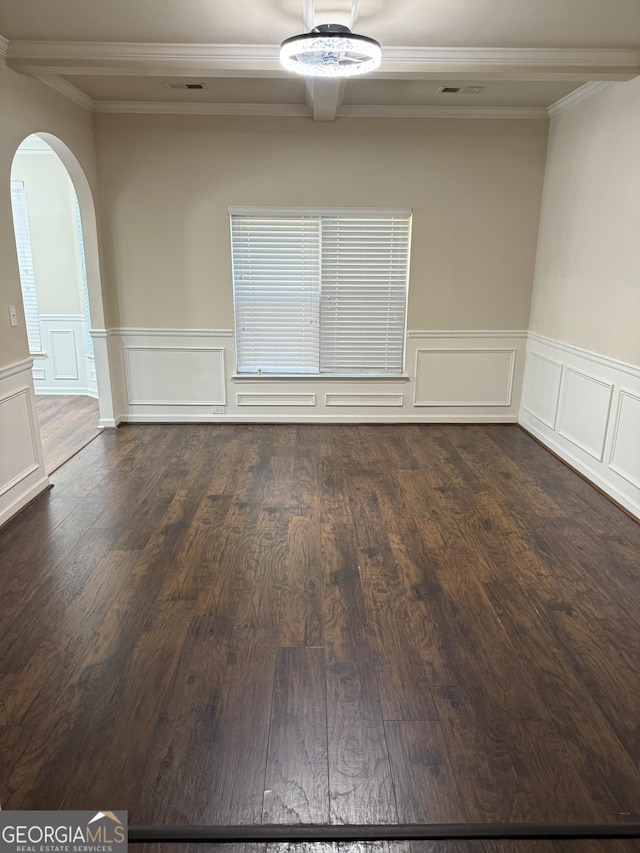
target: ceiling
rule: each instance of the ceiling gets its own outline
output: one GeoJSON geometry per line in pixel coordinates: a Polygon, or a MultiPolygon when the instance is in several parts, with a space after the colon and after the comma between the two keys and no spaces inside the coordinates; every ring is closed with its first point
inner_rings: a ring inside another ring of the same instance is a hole
{"type": "Polygon", "coordinates": [[[640,0],[134,0],[0,0],[0,49],[13,69],[39,78],[87,108],[99,112],[135,112],[307,116],[320,122],[348,116],[410,117],[457,116],[544,118],[609,81],[630,79],[640,73],[640,0]],[[282,70],[277,59],[280,41],[321,23],[342,23],[381,42],[384,62],[376,73],[342,83],[325,79],[309,83],[282,70]],[[480,88],[478,94],[447,94],[437,91],[443,86],[480,88]],[[185,83],[201,84],[202,89],[182,89],[185,83]]]}

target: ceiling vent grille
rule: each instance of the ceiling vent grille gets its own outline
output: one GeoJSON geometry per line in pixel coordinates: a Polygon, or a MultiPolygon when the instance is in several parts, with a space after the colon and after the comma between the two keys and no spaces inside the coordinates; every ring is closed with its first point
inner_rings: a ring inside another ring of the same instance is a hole
{"type": "Polygon", "coordinates": [[[445,94],[453,94],[476,95],[482,92],[485,87],[481,86],[466,86],[462,87],[450,86],[441,86],[437,91],[438,93],[445,94]]]}
{"type": "Polygon", "coordinates": [[[170,89],[175,90],[204,90],[207,88],[205,84],[201,82],[181,82],[177,83],[169,82],[165,82],[165,86],[170,89]]]}

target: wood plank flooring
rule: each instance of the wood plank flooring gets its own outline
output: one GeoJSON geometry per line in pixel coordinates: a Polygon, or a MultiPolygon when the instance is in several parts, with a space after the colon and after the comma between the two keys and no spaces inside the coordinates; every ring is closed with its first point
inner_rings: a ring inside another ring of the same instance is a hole
{"type": "Polygon", "coordinates": [[[36,410],[45,460],[45,468],[47,475],[51,474],[99,434],[98,423],[99,417],[98,400],[87,396],[63,395],[37,395],[36,400],[36,410]]]}
{"type": "MultiPolygon", "coordinates": [[[[107,430],[53,474],[54,487],[0,532],[0,801],[4,809],[124,808],[132,824],[363,822],[620,821],[640,817],[640,527],[514,425],[153,425],[107,430]]],[[[627,853],[640,848],[633,842],[508,842],[350,845],[339,850],[420,853],[627,853]]],[[[268,853],[284,853],[285,845],[271,845],[268,853]]]]}

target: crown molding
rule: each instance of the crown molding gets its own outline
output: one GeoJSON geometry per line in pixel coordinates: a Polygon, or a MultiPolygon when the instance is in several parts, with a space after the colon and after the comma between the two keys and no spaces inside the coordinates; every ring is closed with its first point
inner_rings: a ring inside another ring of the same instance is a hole
{"type": "Polygon", "coordinates": [[[558,66],[578,67],[595,65],[604,67],[623,68],[630,66],[640,69],[640,50],[634,49],[568,48],[474,48],[448,47],[444,48],[426,47],[391,47],[383,47],[385,61],[439,64],[471,64],[475,66],[535,66],[539,67],[558,66]]]}
{"type": "Polygon", "coordinates": [[[169,61],[206,61],[212,58],[232,61],[244,61],[251,59],[266,61],[278,58],[278,46],[263,44],[191,44],[175,43],[63,41],[48,40],[30,41],[12,40],[9,44],[9,54],[12,59],[41,59],[62,61],[69,60],[108,60],[117,61],[138,60],[169,61]]]}
{"type": "Polygon", "coordinates": [[[79,105],[91,111],[95,109],[96,103],[93,99],[68,81],[57,75],[35,75],[35,79],[37,79],[79,105]]]}
{"type": "Polygon", "coordinates": [[[113,75],[126,75],[138,72],[176,76],[191,76],[195,73],[205,76],[230,76],[261,72],[270,76],[290,76],[279,63],[279,50],[277,45],[144,43],[41,41],[9,41],[7,61],[18,70],[30,73],[113,75]]]}
{"type": "Polygon", "coordinates": [[[7,55],[9,43],[8,39],[0,35],[0,57],[6,57],[7,55]]]}
{"type": "Polygon", "coordinates": [[[250,104],[228,103],[202,103],[131,101],[96,101],[94,110],[96,113],[115,114],[151,114],[221,116],[267,116],[290,117],[311,117],[311,112],[306,104],[250,104]]]}
{"type": "MultiPolygon", "coordinates": [[[[175,76],[189,76],[196,72],[204,76],[232,76],[258,72],[268,76],[287,76],[278,59],[278,46],[261,44],[187,44],[47,41],[9,41],[6,60],[16,69],[35,74],[80,74],[109,75],[142,72],[149,74],[171,74],[175,76]]],[[[510,79],[619,80],[630,79],[640,73],[640,51],[627,49],[539,48],[449,48],[384,46],[382,68],[370,76],[381,78],[398,74],[416,74],[433,76],[482,73],[486,75],[511,73],[510,79]]]]}
{"type": "Polygon", "coordinates": [[[550,105],[547,110],[548,115],[551,118],[572,107],[584,100],[594,95],[598,92],[611,85],[611,81],[601,81],[599,82],[591,82],[587,83],[550,105]]]}
{"type": "Polygon", "coordinates": [[[340,118],[445,118],[510,119],[548,119],[546,108],[532,107],[502,107],[480,106],[420,106],[398,105],[349,105],[340,107],[336,114],[340,118]]]}
{"type": "MultiPolygon", "coordinates": [[[[148,114],[223,116],[244,116],[313,117],[311,109],[304,104],[237,104],[162,102],[97,101],[94,109],[95,113],[116,114],[148,114]]],[[[341,107],[337,111],[337,118],[380,118],[403,119],[462,118],[491,119],[548,119],[546,108],[454,106],[407,106],[385,105],[350,105],[341,107]]]]}

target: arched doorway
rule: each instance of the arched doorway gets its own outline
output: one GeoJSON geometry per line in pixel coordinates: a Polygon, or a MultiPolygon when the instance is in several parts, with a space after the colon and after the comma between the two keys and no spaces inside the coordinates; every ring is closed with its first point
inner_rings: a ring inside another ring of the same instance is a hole
{"type": "MultiPolygon", "coordinates": [[[[48,400],[44,411],[56,413],[55,398],[71,404],[66,410],[77,430],[77,439],[70,435],[67,441],[70,448],[79,440],[78,449],[95,435],[96,427],[115,426],[109,370],[99,263],[95,208],[89,183],[76,157],[60,139],[44,131],[25,138],[14,154],[11,177],[11,194],[29,347],[34,360],[33,376],[36,393],[41,401],[48,400]],[[95,422],[90,427],[87,418],[95,422]]],[[[59,447],[55,458],[60,460],[66,451],[59,447]]]]}

